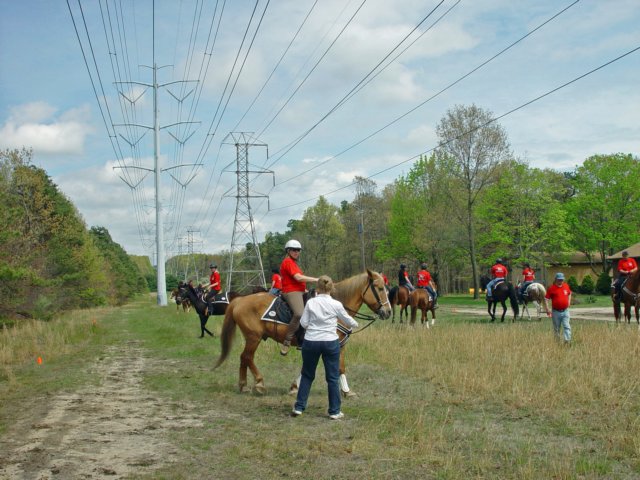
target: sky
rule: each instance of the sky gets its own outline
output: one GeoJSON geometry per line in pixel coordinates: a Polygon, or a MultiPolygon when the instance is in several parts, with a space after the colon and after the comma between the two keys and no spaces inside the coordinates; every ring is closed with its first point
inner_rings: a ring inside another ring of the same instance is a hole
{"type": "Polygon", "coordinates": [[[371,178],[379,190],[408,172],[420,154],[430,154],[439,142],[435,127],[451,107],[474,104],[492,114],[507,134],[514,156],[537,168],[571,171],[591,155],[623,152],[640,156],[640,49],[640,0],[592,1],[524,0],[348,0],[181,0],[67,0],[0,0],[0,149],[32,148],[34,165],[43,168],[79,210],[88,226],[103,226],[128,253],[154,257],[157,191],[167,256],[189,252],[217,253],[230,248],[238,205],[240,225],[246,226],[250,210],[258,242],[269,232],[286,232],[289,219],[297,219],[322,196],[335,205],[355,197],[354,177],[371,178]],[[246,179],[239,188],[250,196],[247,202],[238,199],[237,154],[248,159],[246,179]],[[158,177],[155,173],[154,118],[158,118],[158,177]],[[154,116],[154,91],[158,115],[154,116]]]}

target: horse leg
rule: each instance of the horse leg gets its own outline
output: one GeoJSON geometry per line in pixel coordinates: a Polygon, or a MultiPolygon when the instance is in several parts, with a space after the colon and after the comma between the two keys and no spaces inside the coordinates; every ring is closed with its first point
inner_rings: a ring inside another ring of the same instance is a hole
{"type": "Polygon", "coordinates": [[[246,337],[245,340],[245,347],[240,357],[239,387],[242,394],[251,391],[247,385],[247,368],[250,369],[255,381],[254,389],[260,394],[264,394],[266,390],[263,377],[254,362],[254,354],[260,343],[260,338],[246,337]]]}
{"type": "Polygon", "coordinates": [[[501,318],[501,322],[504,322],[505,314],[506,316],[507,309],[505,301],[501,301],[501,304],[503,308],[503,312],[501,318]]]}
{"type": "Polygon", "coordinates": [[[201,330],[201,334],[199,338],[203,338],[205,333],[205,332],[209,335],[213,337],[214,337],[214,334],[206,328],[206,324],[208,321],[208,317],[204,315],[200,315],[201,330]]]}
{"type": "Polygon", "coordinates": [[[358,396],[357,394],[350,389],[347,381],[346,374],[346,370],[344,356],[345,356],[344,351],[344,346],[340,350],[340,359],[339,370],[340,374],[339,381],[340,390],[342,394],[345,398],[358,396]]]}

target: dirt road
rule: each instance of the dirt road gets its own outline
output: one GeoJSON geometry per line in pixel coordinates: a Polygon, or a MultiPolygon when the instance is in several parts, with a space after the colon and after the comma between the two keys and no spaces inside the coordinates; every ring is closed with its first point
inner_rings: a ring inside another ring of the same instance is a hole
{"type": "Polygon", "coordinates": [[[117,479],[133,473],[148,473],[172,460],[174,449],[167,441],[168,431],[202,425],[202,415],[196,415],[196,409],[181,405],[178,411],[143,388],[142,377],[144,370],[153,367],[136,341],[108,349],[105,355],[89,367],[97,379],[96,385],[51,398],[43,409],[44,416],[38,416],[38,412],[26,410],[0,439],[0,479],[117,479]]]}

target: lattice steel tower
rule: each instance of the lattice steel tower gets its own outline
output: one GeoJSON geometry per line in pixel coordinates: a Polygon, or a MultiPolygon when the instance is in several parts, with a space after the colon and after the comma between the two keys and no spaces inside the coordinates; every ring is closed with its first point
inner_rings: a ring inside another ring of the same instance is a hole
{"type": "MultiPolygon", "coordinates": [[[[235,172],[237,177],[237,186],[235,195],[226,192],[224,197],[236,197],[236,206],[234,224],[230,250],[229,271],[227,277],[227,289],[243,292],[250,290],[250,286],[257,286],[266,287],[265,277],[259,248],[256,236],[250,202],[250,198],[268,198],[267,195],[252,192],[250,188],[250,174],[260,174],[269,173],[273,175],[273,171],[255,167],[250,168],[249,159],[249,147],[266,147],[268,157],[268,148],[266,144],[253,142],[252,132],[230,132],[221,143],[235,146],[236,150],[235,172]]],[[[226,167],[224,171],[230,171],[233,162],[226,167]]]]}

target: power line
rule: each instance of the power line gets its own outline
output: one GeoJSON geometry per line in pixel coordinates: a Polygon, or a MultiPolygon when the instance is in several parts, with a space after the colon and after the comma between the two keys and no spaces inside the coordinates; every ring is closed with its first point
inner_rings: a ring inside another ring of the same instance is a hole
{"type": "MultiPolygon", "coordinates": [[[[498,116],[494,117],[488,121],[480,125],[468,130],[453,138],[447,139],[434,147],[397,163],[366,177],[366,179],[370,179],[388,171],[395,169],[399,166],[434,151],[438,148],[487,126],[550,95],[624,58],[640,50],[640,45],[630,50],[601,65],[530,100],[498,116]]],[[[356,184],[356,181],[339,188],[308,199],[281,207],[271,208],[272,211],[284,209],[310,202],[324,196],[328,196],[350,187],[356,184]]]]}

